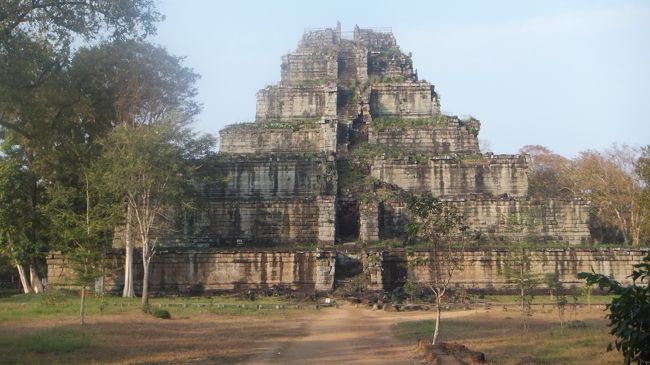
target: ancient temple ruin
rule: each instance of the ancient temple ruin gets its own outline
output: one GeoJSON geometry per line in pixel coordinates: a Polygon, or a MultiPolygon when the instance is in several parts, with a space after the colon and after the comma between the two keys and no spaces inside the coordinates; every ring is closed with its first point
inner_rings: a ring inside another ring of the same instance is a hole
{"type": "MultiPolygon", "coordinates": [[[[388,248],[394,243],[403,244],[409,215],[403,196],[428,192],[459,209],[476,234],[477,244],[464,251],[464,270],[454,278],[454,285],[473,290],[508,290],[511,286],[501,270],[511,257],[508,249],[498,249],[480,242],[499,241],[556,241],[571,244],[589,241],[588,204],[582,200],[534,199],[528,196],[527,156],[482,154],[477,140],[481,122],[442,114],[438,96],[433,85],[417,77],[410,55],[403,53],[389,29],[362,29],[356,26],[353,32],[342,32],[340,27],[306,31],[295,52],[282,57],[280,82],[258,91],[255,122],[228,126],[221,131],[220,153],[201,161],[200,204],[192,212],[179,214],[173,229],[158,241],[159,249],[151,264],[150,287],[153,294],[203,294],[224,291],[287,289],[309,292],[330,291],[352,276],[362,273],[366,289],[389,291],[404,284],[407,279],[426,282],[428,277],[407,263],[430,252],[388,248]]],[[[530,250],[531,267],[537,274],[556,273],[565,286],[581,286],[576,273],[593,269],[625,282],[631,266],[646,254],[643,250],[606,250],[578,248],[548,249],[530,250]]],[[[70,285],[73,276],[63,255],[52,253],[48,259],[48,281],[53,286],[70,285]]],[[[100,281],[107,291],[120,292],[123,281],[123,254],[117,236],[115,248],[108,256],[116,269],[100,281]]],[[[141,265],[136,263],[135,278],[142,278],[141,265]]]]}
{"type": "Polygon", "coordinates": [[[203,190],[204,209],[184,227],[185,234],[177,243],[198,247],[252,247],[297,243],[317,243],[324,245],[355,241],[373,242],[403,237],[408,214],[396,191],[429,192],[460,209],[469,224],[483,240],[514,240],[584,242],[589,240],[588,207],[584,201],[555,199],[537,200],[528,197],[527,156],[482,154],[477,140],[481,122],[472,118],[465,120],[441,113],[440,101],[433,84],[419,79],[410,55],[403,52],[389,29],[364,29],[355,27],[353,32],[343,32],[338,27],[306,31],[294,52],[282,57],[280,82],[257,92],[255,122],[227,126],[220,133],[220,153],[210,165],[213,177],[203,190]]]}

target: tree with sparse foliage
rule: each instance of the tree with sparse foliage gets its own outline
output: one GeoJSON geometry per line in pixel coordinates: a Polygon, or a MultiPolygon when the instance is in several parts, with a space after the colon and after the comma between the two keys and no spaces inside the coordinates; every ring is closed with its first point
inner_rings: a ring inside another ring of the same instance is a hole
{"type": "Polygon", "coordinates": [[[104,273],[108,263],[105,258],[105,251],[110,248],[112,241],[112,230],[117,220],[119,210],[115,208],[119,206],[111,196],[99,190],[101,186],[97,181],[94,171],[89,169],[83,172],[83,190],[72,188],[57,184],[50,187],[48,193],[49,198],[48,209],[51,214],[54,237],[57,243],[56,248],[65,255],[69,268],[75,273],[75,284],[81,288],[80,295],[80,325],[84,324],[86,293],[104,273]]]}
{"type": "Polygon", "coordinates": [[[532,303],[534,296],[534,290],[539,283],[538,275],[532,270],[531,265],[530,253],[525,248],[521,247],[510,251],[505,264],[504,271],[507,281],[516,285],[519,294],[522,327],[523,331],[528,331],[528,317],[531,317],[533,313],[532,308],[532,303]]]}
{"type": "Polygon", "coordinates": [[[555,153],[546,147],[538,145],[528,145],[520,148],[519,153],[529,155],[528,174],[529,187],[528,190],[530,196],[539,198],[560,197],[574,197],[575,193],[573,183],[570,178],[572,165],[570,160],[555,153]]]}
{"type": "Polygon", "coordinates": [[[107,185],[114,187],[132,209],[136,240],[142,248],[142,256],[143,268],[142,303],[144,307],[148,308],[149,292],[148,285],[151,261],[155,254],[157,245],[170,228],[174,212],[182,209],[182,205],[190,201],[193,194],[192,176],[194,171],[191,162],[204,156],[212,146],[212,141],[208,138],[196,139],[194,135],[186,126],[182,118],[161,120],[150,124],[133,127],[126,125],[116,127],[103,143],[104,151],[99,163],[104,169],[103,179],[107,185]]]}
{"type": "Polygon", "coordinates": [[[441,312],[443,299],[447,293],[454,275],[457,271],[462,270],[463,261],[462,246],[468,228],[463,217],[456,208],[439,200],[429,193],[418,196],[410,196],[407,201],[407,206],[413,218],[407,225],[407,232],[410,241],[425,241],[429,248],[428,257],[416,259],[412,264],[418,267],[426,268],[429,274],[428,288],[433,292],[436,305],[436,316],[432,344],[436,344],[440,330],[441,312]],[[458,243],[455,248],[453,242],[458,243]]]}
{"type": "Polygon", "coordinates": [[[612,227],[622,239],[623,243],[638,247],[641,240],[641,231],[647,219],[640,203],[643,189],[642,182],[635,169],[639,153],[639,149],[624,145],[620,146],[614,145],[604,152],[590,151],[582,152],[574,162],[573,176],[577,188],[591,203],[594,212],[592,219],[598,221],[600,225],[612,227]]]}
{"type": "Polygon", "coordinates": [[[519,151],[530,155],[529,176],[529,194],[534,197],[546,198],[551,197],[585,198],[590,204],[590,229],[595,240],[599,242],[622,242],[637,247],[650,233],[648,227],[650,219],[650,210],[644,202],[644,191],[647,192],[648,178],[644,178],[644,167],[643,150],[632,146],[615,144],[603,151],[586,150],[582,152],[575,158],[571,160],[558,155],[543,146],[525,146],[519,151]]]}
{"type": "Polygon", "coordinates": [[[645,219],[641,227],[641,237],[647,244],[650,240],[650,144],[641,148],[641,154],[636,164],[635,169],[637,175],[641,178],[642,184],[642,189],[640,201],[640,206],[645,219]]]}
{"type": "Polygon", "coordinates": [[[579,274],[578,278],[585,279],[588,285],[597,285],[601,288],[616,296],[607,306],[610,330],[611,334],[617,339],[608,345],[608,351],[615,348],[623,354],[626,365],[634,363],[638,365],[650,365],[650,252],[641,263],[635,265],[631,276],[633,283],[628,286],[624,286],[615,280],[607,276],[593,272],[589,273],[585,272],[579,274]]]}
{"type": "Polygon", "coordinates": [[[565,327],[565,319],[566,307],[569,302],[563,285],[557,272],[545,274],[545,283],[549,290],[550,295],[554,301],[560,322],[561,327],[565,327]]]}

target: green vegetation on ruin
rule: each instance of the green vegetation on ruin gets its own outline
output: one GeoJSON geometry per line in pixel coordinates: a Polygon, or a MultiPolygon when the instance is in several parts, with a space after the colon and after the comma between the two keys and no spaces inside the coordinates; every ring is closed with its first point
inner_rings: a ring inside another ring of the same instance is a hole
{"type": "MultiPolygon", "coordinates": [[[[201,168],[211,173],[220,173],[218,164],[223,163],[234,163],[248,160],[253,161],[257,160],[260,161],[269,161],[268,156],[262,155],[243,155],[235,153],[225,153],[221,152],[221,153],[211,155],[202,160],[201,168]]],[[[326,159],[327,157],[323,152],[315,152],[307,152],[284,154],[280,158],[281,161],[289,161],[293,160],[302,161],[321,161],[326,159]]]]}
{"type": "MultiPolygon", "coordinates": [[[[452,247],[455,247],[470,251],[500,251],[519,250],[523,249],[528,250],[547,250],[551,251],[562,250],[630,250],[630,246],[625,246],[618,243],[570,243],[559,241],[489,241],[478,235],[467,242],[459,243],[451,243],[452,247]]],[[[370,242],[358,241],[359,247],[375,250],[398,249],[405,249],[410,252],[421,250],[428,250],[431,245],[426,242],[407,242],[407,240],[402,238],[393,238],[370,242]]],[[[390,198],[404,198],[404,193],[394,192],[390,198]]],[[[639,249],[647,249],[647,246],[643,246],[639,249]]]]}
{"type": "Polygon", "coordinates": [[[313,129],[317,128],[321,118],[306,118],[304,119],[281,120],[277,119],[266,120],[258,122],[248,122],[232,124],[221,130],[225,132],[230,131],[244,131],[249,132],[269,130],[277,129],[282,130],[290,130],[295,132],[306,129],[313,129]]]}
{"type": "Polygon", "coordinates": [[[405,151],[395,148],[388,147],[381,144],[371,144],[367,142],[363,142],[356,145],[351,149],[350,154],[355,160],[366,162],[370,162],[378,158],[401,159],[408,159],[409,163],[425,165],[431,160],[431,155],[424,153],[417,153],[405,151]]]}
{"type": "Polygon", "coordinates": [[[441,127],[447,127],[454,124],[458,124],[463,127],[467,128],[470,134],[477,138],[479,132],[478,121],[471,117],[466,120],[462,120],[456,116],[440,114],[422,118],[407,118],[396,116],[382,116],[374,118],[372,122],[372,126],[378,132],[384,132],[388,130],[396,130],[405,131],[409,129],[441,127]]]}
{"type": "Polygon", "coordinates": [[[407,76],[394,76],[390,77],[385,75],[379,74],[371,74],[368,78],[368,82],[370,85],[374,85],[386,83],[402,83],[406,82],[410,80],[407,76]]]}
{"type": "Polygon", "coordinates": [[[436,127],[446,127],[451,123],[459,121],[458,117],[440,114],[424,118],[408,118],[393,116],[382,116],[373,119],[372,124],[376,131],[381,132],[391,129],[395,129],[404,131],[411,128],[436,127]]]}
{"type": "Polygon", "coordinates": [[[347,189],[353,192],[358,192],[366,189],[363,188],[373,183],[372,178],[371,178],[366,171],[367,167],[363,162],[352,160],[339,160],[337,167],[339,176],[338,184],[340,189],[347,189]]]}
{"type": "MultiPolygon", "coordinates": [[[[368,58],[368,70],[370,75],[383,75],[390,66],[396,66],[402,68],[400,69],[412,70],[413,66],[411,56],[405,54],[397,47],[383,47],[378,51],[373,51],[368,58]]],[[[407,79],[406,75],[404,79],[407,79]]]]}

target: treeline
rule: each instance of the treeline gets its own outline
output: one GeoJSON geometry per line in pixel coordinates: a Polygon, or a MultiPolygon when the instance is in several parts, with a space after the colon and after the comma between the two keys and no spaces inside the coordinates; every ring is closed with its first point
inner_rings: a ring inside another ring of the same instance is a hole
{"type": "MultiPolygon", "coordinates": [[[[207,156],[215,146],[211,137],[194,135],[189,126],[201,108],[195,99],[197,74],[183,64],[182,59],[144,40],[156,31],[156,24],[162,17],[152,0],[89,0],[85,1],[7,0],[0,5],[0,251],[17,269],[24,292],[42,292],[43,256],[54,249],[63,253],[77,275],[77,284],[83,288],[90,287],[103,268],[103,253],[113,244],[115,226],[125,226],[124,239],[127,246],[127,271],[132,273],[134,240],[143,248],[145,275],[154,250],[156,233],[170,221],[169,212],[191,208],[194,195],[192,181],[195,170],[191,162],[207,156]]],[[[133,287],[131,282],[125,286],[125,296],[133,296],[133,287]]],[[[143,303],[147,304],[147,288],[145,279],[143,303]]]]}
{"type": "Polygon", "coordinates": [[[590,150],[582,152],[575,158],[569,159],[554,153],[546,147],[536,145],[523,147],[520,152],[530,155],[529,176],[529,192],[532,197],[545,198],[584,198],[590,202],[590,230],[595,243],[617,243],[634,246],[647,245],[650,240],[650,145],[640,148],[623,145],[615,145],[603,151],[590,150]]]}

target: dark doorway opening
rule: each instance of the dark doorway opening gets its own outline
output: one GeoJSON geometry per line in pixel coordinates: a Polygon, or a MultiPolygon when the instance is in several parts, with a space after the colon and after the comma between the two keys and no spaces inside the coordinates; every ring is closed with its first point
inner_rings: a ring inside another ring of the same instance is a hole
{"type": "Polygon", "coordinates": [[[339,200],[336,205],[337,213],[336,226],[337,238],[337,242],[344,242],[357,241],[359,238],[359,204],[357,200],[352,199],[348,200],[339,200]]]}

